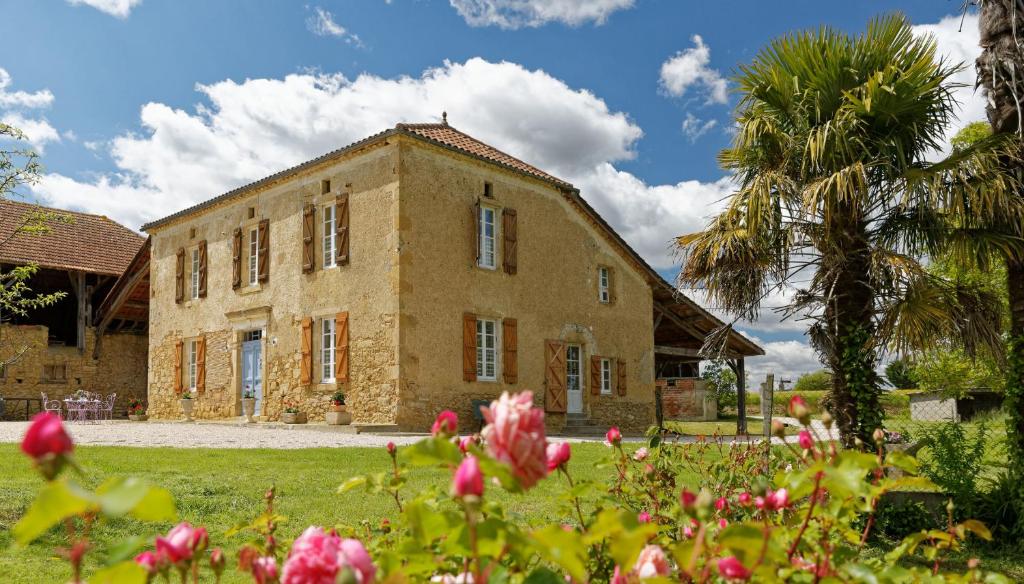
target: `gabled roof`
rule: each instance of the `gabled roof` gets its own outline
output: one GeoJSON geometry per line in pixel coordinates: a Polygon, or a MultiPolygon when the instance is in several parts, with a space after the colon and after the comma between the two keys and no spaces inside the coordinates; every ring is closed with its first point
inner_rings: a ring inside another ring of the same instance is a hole
{"type": "Polygon", "coordinates": [[[146,240],[142,236],[104,216],[57,209],[4,199],[0,199],[0,263],[16,265],[36,264],[45,268],[120,276],[146,240]],[[46,221],[47,232],[38,234],[18,232],[30,215],[39,211],[61,215],[61,220],[46,221]]]}

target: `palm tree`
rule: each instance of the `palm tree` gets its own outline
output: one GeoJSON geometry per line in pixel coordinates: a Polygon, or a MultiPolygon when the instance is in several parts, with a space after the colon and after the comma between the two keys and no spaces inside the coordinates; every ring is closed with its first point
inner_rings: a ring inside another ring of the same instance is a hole
{"type": "MultiPolygon", "coordinates": [[[[1019,0],[985,0],[980,2],[980,42],[983,52],[976,62],[978,85],[984,88],[988,101],[986,111],[994,134],[1020,140],[1023,131],[1022,120],[1024,113],[1024,3],[1019,0]]],[[[1011,467],[1024,474],[1024,428],[1024,256],[1008,256],[1006,260],[1010,313],[1010,341],[1008,349],[1010,367],[1006,387],[1006,399],[1005,408],[1012,418],[1008,430],[1010,446],[1011,467]]],[[[1006,159],[1003,164],[1010,175],[1020,173],[1020,163],[1006,159]]],[[[1024,198],[1024,192],[1017,195],[1024,198]]]]}
{"type": "Polygon", "coordinates": [[[810,319],[808,335],[822,362],[832,370],[832,408],[845,445],[852,446],[858,438],[869,443],[874,430],[881,427],[879,355],[886,350],[910,350],[938,337],[957,339],[971,351],[981,346],[999,350],[999,304],[969,287],[931,275],[919,262],[921,255],[974,250],[980,240],[989,248],[1008,249],[1012,239],[980,230],[984,226],[1010,220],[1020,207],[1010,195],[1009,180],[998,171],[999,143],[987,139],[930,163],[954,114],[953,86],[948,79],[959,67],[936,61],[936,45],[931,37],[916,37],[903,15],[874,19],[863,34],[853,37],[830,28],[792,34],[774,41],[735,77],[742,98],[738,106],[738,130],[732,145],[719,154],[720,165],[733,173],[738,188],[704,231],[679,237],[676,243],[682,254],[681,285],[704,288],[712,301],[738,318],[756,320],[763,297],[785,286],[797,287],[793,302],[784,308],[785,315],[810,319]]]}

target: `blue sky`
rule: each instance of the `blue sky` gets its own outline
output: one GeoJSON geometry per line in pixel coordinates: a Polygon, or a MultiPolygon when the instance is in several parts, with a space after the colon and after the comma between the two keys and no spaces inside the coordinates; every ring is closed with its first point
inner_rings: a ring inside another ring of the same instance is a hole
{"type": "MultiPolygon", "coordinates": [[[[955,61],[974,60],[978,28],[972,16],[959,32],[958,0],[887,2],[613,0],[328,0],[306,3],[264,0],[1,0],[7,49],[0,57],[0,119],[24,128],[40,152],[48,174],[29,196],[51,204],[107,214],[132,227],[403,121],[434,121],[447,109],[451,124],[574,183],[644,257],[670,278],[675,270],[665,242],[674,235],[698,228],[730,188],[716,161],[716,153],[728,143],[734,97],[728,77],[774,37],[799,29],[827,25],[856,33],[881,11],[900,10],[924,32],[935,33],[942,51],[955,61]]],[[[769,356],[748,367],[756,376],[769,369],[790,377],[818,367],[796,323],[781,323],[768,312],[759,322],[740,325],[768,347],[769,356]]],[[[979,96],[963,89],[964,122],[981,119],[983,106],[979,96]]],[[[973,84],[970,70],[960,80],[973,84]]]]}

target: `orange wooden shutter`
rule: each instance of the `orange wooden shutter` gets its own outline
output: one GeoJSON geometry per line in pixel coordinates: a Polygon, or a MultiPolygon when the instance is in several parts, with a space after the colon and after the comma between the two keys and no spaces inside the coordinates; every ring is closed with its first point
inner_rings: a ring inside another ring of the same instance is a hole
{"type": "Polygon", "coordinates": [[[627,377],[626,364],[625,360],[619,359],[616,364],[617,381],[616,386],[617,392],[619,396],[625,396],[627,392],[627,377]]]}
{"type": "Polygon", "coordinates": [[[236,227],[233,232],[232,249],[232,288],[237,289],[241,287],[242,277],[242,228],[236,227]]]}
{"type": "Polygon", "coordinates": [[[208,256],[208,249],[206,240],[201,240],[198,245],[199,259],[199,283],[198,296],[204,299],[207,295],[208,256]]]}
{"type": "Polygon", "coordinates": [[[315,268],[314,233],[315,235],[315,208],[313,204],[306,204],[303,209],[302,238],[303,236],[302,247],[303,258],[302,273],[312,273],[315,268]]]}
{"type": "Polygon", "coordinates": [[[556,340],[546,340],[545,345],[545,360],[546,364],[545,375],[545,410],[554,413],[565,413],[567,404],[566,381],[566,343],[556,340]]]}
{"type": "Polygon", "coordinates": [[[300,383],[309,385],[312,381],[312,332],[313,318],[307,317],[302,320],[301,327],[301,352],[300,375],[300,383]]]}
{"type": "Polygon", "coordinates": [[[200,336],[196,341],[196,389],[197,393],[201,393],[205,392],[206,386],[206,368],[205,364],[206,350],[206,341],[205,336],[200,336]]]}
{"type": "Polygon", "coordinates": [[[258,225],[258,282],[266,282],[269,278],[269,219],[262,219],[258,225]]]}
{"type": "Polygon", "coordinates": [[[517,351],[517,321],[513,318],[507,318],[503,320],[502,342],[503,348],[503,371],[504,383],[513,384],[517,383],[518,374],[517,351]]]}
{"type": "Polygon", "coordinates": [[[599,395],[601,391],[602,373],[602,358],[598,356],[591,356],[590,381],[591,395],[599,395]]]}
{"type": "Polygon", "coordinates": [[[175,303],[181,303],[184,299],[184,276],[185,254],[184,248],[178,248],[176,260],[175,285],[175,303]]]}
{"type": "Polygon", "coordinates": [[[503,247],[504,269],[507,274],[513,275],[517,273],[517,214],[515,209],[507,208],[503,210],[503,225],[504,243],[503,247]]]}
{"type": "Polygon", "coordinates": [[[183,392],[182,377],[183,355],[183,340],[178,340],[175,345],[174,375],[173,386],[175,393],[179,394],[183,392]]]}
{"type": "Polygon", "coordinates": [[[341,312],[336,315],[335,330],[335,377],[337,382],[341,383],[349,381],[349,312],[341,312]]]}
{"type": "Polygon", "coordinates": [[[336,263],[339,265],[347,265],[349,262],[349,251],[350,241],[349,218],[350,214],[349,205],[349,193],[340,193],[336,202],[335,214],[336,240],[336,263]]]}
{"type": "Polygon", "coordinates": [[[476,315],[469,313],[465,313],[463,317],[463,380],[469,382],[477,381],[477,349],[476,344],[477,336],[476,331],[477,327],[476,315]]]}

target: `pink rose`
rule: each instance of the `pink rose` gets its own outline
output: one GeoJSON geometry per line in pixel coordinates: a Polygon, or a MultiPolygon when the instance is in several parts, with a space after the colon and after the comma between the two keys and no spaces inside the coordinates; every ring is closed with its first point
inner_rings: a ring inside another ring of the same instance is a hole
{"type": "Polygon", "coordinates": [[[459,440],[459,447],[460,451],[464,454],[468,453],[469,449],[474,442],[473,436],[465,436],[459,440]]]}
{"type": "Polygon", "coordinates": [[[158,558],[154,552],[146,551],[137,555],[134,560],[136,564],[142,567],[149,575],[153,575],[157,573],[158,558]]]}
{"type": "Polygon", "coordinates": [[[748,506],[751,502],[752,497],[749,492],[743,492],[738,496],[738,500],[740,504],[744,506],[748,506]]]}
{"type": "Polygon", "coordinates": [[[221,549],[219,548],[215,548],[211,551],[209,561],[211,569],[219,579],[226,565],[226,559],[221,549]]]}
{"type": "Polygon", "coordinates": [[[717,511],[723,511],[727,510],[729,506],[726,497],[721,497],[715,501],[715,507],[717,511]]]}
{"type": "Polygon", "coordinates": [[[480,408],[487,423],[482,433],[489,453],[492,457],[509,466],[521,486],[529,489],[547,474],[546,440],[543,410],[533,407],[533,392],[525,391],[511,396],[506,391],[488,407],[480,408]]]}
{"type": "Polygon", "coordinates": [[[728,526],[728,522],[725,518],[721,518],[718,523],[721,530],[728,526]]]}
{"type": "Polygon", "coordinates": [[[686,509],[690,509],[694,507],[697,499],[697,495],[685,488],[684,488],[681,494],[680,499],[682,506],[686,509]]]}
{"type": "Polygon", "coordinates": [[[369,554],[361,542],[355,539],[342,539],[339,548],[339,567],[351,569],[354,573],[359,584],[373,584],[375,577],[376,569],[369,554]]]}
{"type": "Polygon", "coordinates": [[[641,580],[649,578],[660,577],[664,577],[670,574],[671,568],[667,558],[662,548],[656,545],[647,545],[641,552],[634,567],[634,571],[641,580]]]}
{"type": "Polygon", "coordinates": [[[637,519],[639,523],[643,524],[651,522],[651,516],[647,511],[643,511],[638,514],[637,519]]]}
{"type": "Polygon", "coordinates": [[[276,561],[274,557],[266,556],[268,557],[259,557],[254,560],[252,564],[252,575],[256,584],[270,584],[276,581],[278,576],[278,570],[276,561]]]}
{"type": "Polygon", "coordinates": [[[546,450],[547,466],[549,472],[553,471],[567,463],[570,459],[571,455],[570,445],[566,442],[560,442],[558,443],[549,443],[546,450]]]}
{"type": "Polygon", "coordinates": [[[452,484],[452,493],[457,497],[462,497],[471,496],[478,497],[482,496],[484,488],[483,479],[477,458],[471,455],[467,455],[463,460],[455,473],[452,484]]]}
{"type": "Polygon", "coordinates": [[[648,458],[649,452],[645,447],[641,447],[635,452],[633,456],[634,460],[638,461],[642,461],[648,458]]]}
{"type": "Polygon", "coordinates": [[[310,526],[294,541],[283,567],[281,584],[334,584],[339,568],[339,554],[340,538],[336,535],[325,533],[322,528],[315,526],[310,526]]]}
{"type": "Polygon", "coordinates": [[[66,433],[60,417],[50,412],[41,412],[34,416],[21,444],[21,451],[32,458],[46,479],[51,480],[58,474],[64,462],[66,456],[72,452],[74,446],[70,436],[66,433]]]}
{"type": "Polygon", "coordinates": [[[440,434],[447,436],[451,436],[457,434],[458,420],[457,414],[450,410],[444,410],[438,415],[433,424],[431,430],[432,435],[436,436],[440,434]]]}
{"type": "Polygon", "coordinates": [[[717,564],[718,570],[722,577],[731,580],[740,580],[745,581],[749,579],[752,575],[751,571],[744,567],[742,563],[734,556],[728,556],[718,560],[717,564]]]}
{"type": "Polygon", "coordinates": [[[158,554],[164,556],[171,564],[178,564],[192,559],[196,537],[196,529],[187,522],[181,522],[170,530],[165,537],[156,537],[156,549],[158,554]]]}
{"type": "Polygon", "coordinates": [[[800,431],[798,438],[799,444],[802,449],[808,450],[813,448],[814,442],[812,437],[809,431],[805,429],[800,431]]]}
{"type": "Polygon", "coordinates": [[[789,502],[788,491],[784,488],[774,492],[771,496],[773,500],[773,504],[776,509],[783,509],[789,506],[789,502]]]}
{"type": "Polygon", "coordinates": [[[617,427],[613,426],[607,431],[606,436],[606,441],[610,444],[614,446],[620,444],[622,438],[621,433],[617,427]]]}

